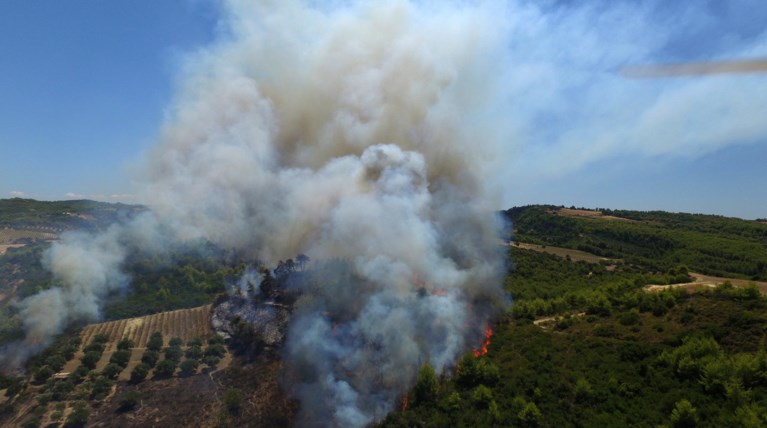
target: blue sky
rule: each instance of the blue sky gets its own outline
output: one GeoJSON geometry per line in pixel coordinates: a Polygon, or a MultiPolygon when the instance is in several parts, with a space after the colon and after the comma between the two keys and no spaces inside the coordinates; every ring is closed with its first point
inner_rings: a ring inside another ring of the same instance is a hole
{"type": "MultiPolygon", "coordinates": [[[[767,2],[760,0],[674,2],[593,0],[587,1],[510,2],[508,9],[510,24],[508,64],[501,64],[508,97],[500,114],[508,115],[510,130],[500,182],[503,206],[537,203],[633,209],[651,209],[722,214],[748,218],[767,217],[767,119],[760,121],[767,111],[767,74],[632,81],[619,76],[614,70],[626,64],[767,57],[767,2]]],[[[0,5],[0,197],[19,195],[41,199],[89,198],[130,201],[137,192],[134,175],[143,153],[154,143],[174,93],[178,71],[185,56],[214,41],[219,31],[219,4],[211,0],[100,1],[94,0],[7,0],[0,5]]]]}

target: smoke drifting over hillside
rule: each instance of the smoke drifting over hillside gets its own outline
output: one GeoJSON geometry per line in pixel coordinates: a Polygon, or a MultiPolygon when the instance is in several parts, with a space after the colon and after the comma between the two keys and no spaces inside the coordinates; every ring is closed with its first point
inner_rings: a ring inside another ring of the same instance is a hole
{"type": "Polygon", "coordinates": [[[315,259],[342,258],[351,262],[352,272],[341,280],[329,280],[310,290],[313,299],[296,310],[287,340],[286,355],[304,415],[302,419],[315,425],[362,426],[385,415],[414,379],[419,366],[428,362],[441,372],[481,338],[492,307],[503,303],[499,277],[503,267],[496,242],[498,227],[489,208],[493,202],[483,184],[491,170],[493,147],[500,137],[486,119],[478,121],[493,83],[489,73],[493,53],[501,48],[492,11],[482,7],[433,8],[402,1],[366,3],[321,11],[295,2],[230,2],[231,40],[203,53],[191,67],[172,120],[165,129],[149,165],[149,201],[161,218],[173,219],[181,236],[202,236],[265,260],[283,259],[304,251],[315,259]],[[420,296],[413,276],[440,292],[420,296]]]}
{"type": "Polygon", "coordinates": [[[502,26],[491,7],[464,4],[434,5],[408,2],[361,2],[324,8],[293,1],[227,1],[226,39],[193,57],[186,65],[179,94],[158,143],[149,155],[145,198],[159,222],[130,223],[98,236],[67,236],[48,253],[50,269],[64,285],[25,301],[28,334],[43,342],[69,319],[97,317],[100,297],[126,282],[119,269],[134,234],[151,237],[161,224],[172,231],[175,239],[203,238],[271,263],[304,252],[316,260],[345,259],[351,270],[306,290],[312,298],[296,309],[285,348],[293,389],[302,403],[303,420],[313,425],[362,426],[382,417],[413,381],[421,364],[430,363],[440,372],[452,365],[460,354],[481,342],[486,322],[505,302],[499,277],[503,270],[501,251],[496,242],[500,225],[491,210],[498,206],[486,184],[502,136],[493,120],[494,63],[503,49],[502,26]],[[39,318],[42,313],[53,314],[55,319],[39,318]]]}

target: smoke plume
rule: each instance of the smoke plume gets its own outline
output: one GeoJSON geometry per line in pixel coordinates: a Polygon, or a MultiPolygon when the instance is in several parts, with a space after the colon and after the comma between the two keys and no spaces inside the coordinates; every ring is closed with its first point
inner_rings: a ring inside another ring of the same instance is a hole
{"type": "Polygon", "coordinates": [[[49,267],[63,285],[25,301],[28,335],[39,337],[44,326],[58,326],[75,317],[96,318],[101,295],[127,282],[119,268],[133,233],[149,238],[161,223],[177,239],[202,238],[270,263],[306,252],[314,260],[344,259],[344,269],[325,268],[305,291],[309,297],[297,307],[289,329],[285,350],[292,390],[302,402],[302,420],[313,425],[363,426],[384,416],[414,380],[421,364],[430,363],[439,373],[452,366],[461,354],[482,341],[486,322],[506,302],[498,279],[503,270],[501,248],[496,244],[500,223],[491,211],[498,207],[494,191],[486,186],[496,161],[495,151],[503,137],[495,108],[495,65],[503,51],[503,24],[493,6],[451,2],[440,5],[407,1],[366,1],[320,6],[297,1],[227,1],[222,40],[191,57],[185,66],[177,98],[145,168],[145,198],[158,220],[149,224],[117,226],[101,236],[67,236],[48,253],[49,267]]]}

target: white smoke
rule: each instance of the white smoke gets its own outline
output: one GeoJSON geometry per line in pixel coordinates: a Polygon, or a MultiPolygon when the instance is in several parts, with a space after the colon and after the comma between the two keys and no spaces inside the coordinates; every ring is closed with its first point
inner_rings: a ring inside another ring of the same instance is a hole
{"type": "Polygon", "coordinates": [[[505,135],[499,114],[491,112],[498,104],[496,64],[504,54],[502,13],[488,4],[360,1],[329,6],[310,5],[297,1],[232,1],[226,2],[227,38],[192,57],[186,66],[178,97],[146,167],[146,199],[156,217],[116,226],[103,235],[66,237],[49,252],[50,270],[63,285],[25,301],[29,337],[53,334],[73,318],[97,319],[102,296],[126,282],[119,268],[128,251],[160,245],[157,230],[171,230],[175,239],[202,238],[270,263],[305,252],[315,260],[344,259],[343,271],[325,270],[304,292],[311,297],[295,310],[285,349],[293,388],[302,403],[302,421],[314,425],[363,426],[384,416],[413,381],[420,366],[428,362],[440,372],[452,366],[460,354],[481,342],[485,324],[505,303],[500,280],[504,257],[496,242],[501,224],[491,211],[498,208],[494,190],[486,187],[498,161],[495,154],[505,135]],[[36,317],[48,306],[53,320],[36,317]],[[132,245],[134,234],[152,244],[132,245]]]}
{"type": "Polygon", "coordinates": [[[364,2],[323,10],[295,2],[251,2],[229,1],[231,39],[195,57],[172,117],[150,159],[147,200],[161,218],[171,219],[181,237],[201,236],[271,262],[304,252],[314,259],[347,259],[349,272],[328,272],[306,291],[313,299],[296,309],[288,335],[286,353],[292,387],[302,403],[301,421],[311,425],[364,426],[391,411],[397,398],[411,385],[421,364],[430,363],[439,373],[450,367],[461,353],[482,340],[485,322],[504,301],[501,290],[502,257],[496,244],[499,227],[489,208],[496,206],[486,183],[494,172],[492,155],[503,139],[502,126],[485,114],[494,104],[493,62],[503,50],[499,15],[491,7],[472,5],[439,7],[407,2],[364,2]],[[413,279],[416,275],[429,291],[418,288],[413,279]]]}

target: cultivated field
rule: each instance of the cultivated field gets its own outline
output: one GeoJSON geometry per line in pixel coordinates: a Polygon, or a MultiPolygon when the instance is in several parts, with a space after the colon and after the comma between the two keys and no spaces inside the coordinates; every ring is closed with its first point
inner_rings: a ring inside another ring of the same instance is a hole
{"type": "Polygon", "coordinates": [[[212,336],[214,332],[210,326],[211,312],[211,304],[199,307],[159,313],[147,316],[93,324],[84,327],[80,335],[82,343],[74,358],[67,363],[62,371],[67,372],[74,371],[80,364],[80,359],[84,355],[83,348],[92,342],[97,335],[104,334],[109,337],[102,356],[96,366],[96,371],[104,368],[117,348],[118,341],[126,337],[134,342],[130,362],[120,376],[120,380],[127,380],[133,368],[139,363],[151,334],[158,331],[162,334],[166,345],[171,338],[178,337],[185,343],[195,338],[204,338],[212,336]]]}
{"type": "Polygon", "coordinates": [[[0,244],[13,244],[15,240],[27,238],[28,239],[57,239],[58,235],[54,233],[20,229],[0,229],[0,244]]]}

